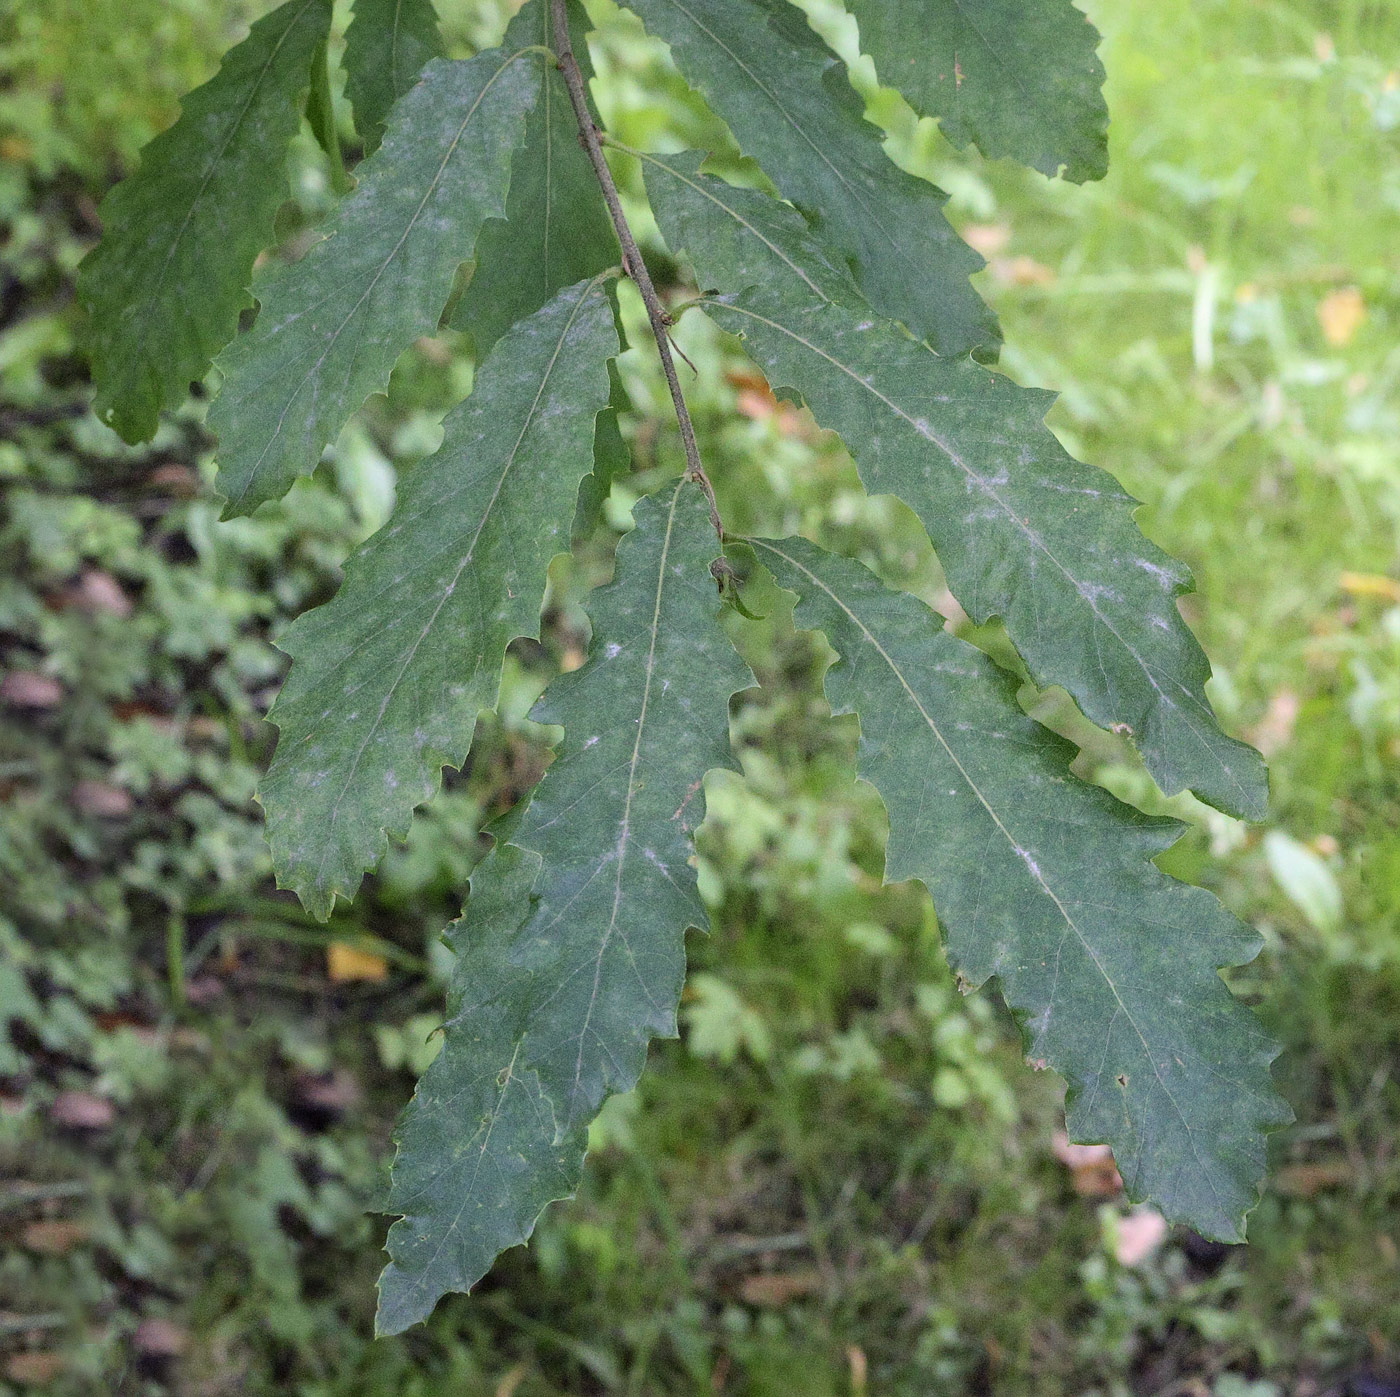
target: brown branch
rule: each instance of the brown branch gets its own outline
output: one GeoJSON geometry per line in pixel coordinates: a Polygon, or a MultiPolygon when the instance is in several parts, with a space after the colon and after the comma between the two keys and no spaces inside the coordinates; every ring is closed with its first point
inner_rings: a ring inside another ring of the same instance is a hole
{"type": "Polygon", "coordinates": [[[599,133],[589,111],[583,78],[572,48],[567,19],[566,0],[551,0],[555,49],[579,129],[581,141],[597,177],[623,252],[623,266],[642,297],[677,417],[687,465],[687,477],[700,485],[708,500],[712,524],[723,541],[723,530],[711,483],[701,464],[693,423],[685,403],[670,346],[669,330],[672,320],[662,306],[625,215],[616,186],[602,151],[599,133]]]}

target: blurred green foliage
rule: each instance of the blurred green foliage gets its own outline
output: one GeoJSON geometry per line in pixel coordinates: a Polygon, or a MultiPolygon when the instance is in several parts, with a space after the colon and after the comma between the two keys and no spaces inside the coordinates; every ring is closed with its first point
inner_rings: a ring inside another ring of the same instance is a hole
{"type": "MultiPolygon", "coordinates": [[[[1060,695],[1023,695],[1036,713],[1082,742],[1081,773],[1193,825],[1167,861],[1262,927],[1266,952],[1232,979],[1288,1046],[1277,1071],[1300,1121],[1276,1140],[1274,1180],[1240,1251],[1177,1234],[1138,1260],[1123,1245],[1136,1222],[1118,1197],[1081,1196],[1053,1148],[1059,1086],[1021,1063],[1017,1033],[992,996],[960,997],[941,959],[932,909],[918,888],[881,886],[884,811],[852,777],[853,727],[828,719],[818,688],[829,653],[772,594],[747,657],[765,684],[732,714],[744,774],[711,777],[700,868],[716,931],[694,941],[681,1044],[658,1045],[642,1088],[604,1111],[585,1188],[481,1286],[400,1341],[368,1340],[381,1221],[373,1216],[394,1115],[433,1048],[444,953],[436,941],[482,848],[476,831],[539,776],[550,736],[523,717],[545,681],[586,646],[578,598],[605,575],[631,500],[679,467],[679,443],[647,354],[625,356],[635,477],[618,482],[600,530],[554,568],[545,643],[514,650],[504,711],[354,906],[320,928],[271,887],[253,790],[274,736],[261,718],[283,665],[268,640],[290,616],[330,594],[345,552],[386,517],[397,476],[435,446],[438,419],[471,383],[470,345],[452,334],[418,346],[313,479],[251,520],[218,524],[198,400],[143,449],[127,449],[89,416],[70,288],[102,192],[256,8],[200,0],[44,0],[0,12],[0,699],[0,1166],[0,1391],[69,1393],[558,1394],[1322,1393],[1400,1373],[1400,1090],[1400,272],[1393,250],[1400,181],[1400,12],[1365,0],[1098,4],[1114,121],[1110,178],[1080,189],[954,153],[889,92],[869,92],[899,158],[953,192],[952,213],[991,260],[981,281],[1005,320],[1007,372],[1063,391],[1051,421],[1078,453],[1115,471],[1144,502],[1143,526],[1198,574],[1188,613],[1216,663],[1213,696],[1227,723],[1263,745],[1274,767],[1274,815],[1261,831],[1157,794],[1110,736],[1087,730],[1060,695]]],[[[847,456],[800,411],[775,403],[732,343],[689,316],[677,336],[700,375],[687,383],[711,474],[735,526],[805,531],[915,588],[960,624],[927,543],[903,507],[863,496],[847,456]]],[[[756,177],[633,22],[598,0],[599,99],[614,130],[634,145],[711,147],[729,178],[756,177]]],[[[309,137],[294,150],[289,240],[329,206],[324,166],[309,137]]],[[[493,40],[508,7],[457,0],[442,7],[456,49],[493,40]]],[[[693,290],[640,217],[657,270],[679,300],[693,290]]],[[[818,23],[848,45],[850,24],[812,0],[818,23]]]]}

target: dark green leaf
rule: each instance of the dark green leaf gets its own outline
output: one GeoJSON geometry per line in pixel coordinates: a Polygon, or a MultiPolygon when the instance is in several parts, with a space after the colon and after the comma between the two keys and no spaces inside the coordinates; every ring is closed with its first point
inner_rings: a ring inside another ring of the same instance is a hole
{"type": "MultiPolygon", "coordinates": [[[[483,355],[508,327],[546,302],[557,290],[620,262],[620,251],[599,185],[583,148],[563,77],[552,62],[538,67],[539,95],[527,119],[525,139],[514,159],[505,219],[489,219],[478,236],[475,273],[454,314],[453,326],[471,332],[479,355],[483,355]]],[[[534,44],[552,47],[546,0],[528,0],[506,31],[505,47],[510,50],[534,44]]],[[[582,13],[571,6],[572,43],[586,82],[591,77],[582,13]]]]}
{"type": "Polygon", "coordinates": [[[226,514],[243,514],[286,491],[299,473],[309,473],[350,416],[372,392],[384,389],[396,360],[418,337],[435,331],[459,264],[471,257],[481,223],[503,211],[512,154],[523,136],[525,115],[538,94],[539,52],[495,49],[466,61],[433,60],[420,82],[394,108],[383,145],[358,168],[359,185],[330,219],[325,234],[300,261],[269,271],[253,287],[262,308],[253,329],[233,342],[217,361],[225,380],[208,419],[220,439],[218,488],[229,500],[226,514]]]}
{"type": "Polygon", "coordinates": [[[844,64],[827,50],[789,0],[628,0],[650,30],[669,44],[679,69],[729,125],[743,151],[757,159],[781,191],[811,218],[826,242],[851,260],[857,281],[871,303],[889,317],[901,320],[942,354],[957,355],[973,349],[992,350],[1000,341],[994,317],[967,281],[983,260],[961,242],[942,214],[943,192],[896,167],[883,152],[879,130],[865,120],[861,100],[850,85],[844,64]]]}
{"type": "Polygon", "coordinates": [[[334,99],[331,88],[328,48],[328,43],[323,41],[312,61],[311,84],[306,107],[306,117],[313,134],[328,158],[330,186],[336,197],[341,197],[353,187],[353,182],[348,175],[344,164],[334,99]]]}
{"type": "Polygon", "coordinates": [[[330,0],[289,0],[253,26],[248,38],[227,54],[217,75],[185,98],[180,119],[145,148],[139,170],[106,196],[100,211],[106,234],[80,268],[78,296],[89,317],[87,336],[97,390],[95,411],[129,443],[153,436],[161,409],[184,400],[192,381],[203,377],[214,355],[235,335],[256,256],[271,239],[274,214],[286,195],[285,159],[289,143],[299,126],[313,58],[329,32],[330,0]]]}
{"type": "Polygon", "coordinates": [[[464,919],[454,933],[453,1009],[442,1053],[425,1075],[404,1119],[388,1207],[404,1215],[388,1236],[392,1261],[381,1282],[381,1331],[396,1332],[426,1315],[440,1294],[473,1286],[502,1248],[522,1240],[542,1203],[571,1189],[581,1163],[584,1128],[609,1092],[628,1090],[638,1079],[651,1036],[672,1035],[685,968],[684,929],[706,922],[692,866],[691,832],[703,817],[702,777],[712,766],[729,765],[728,698],[751,679],[717,621],[721,603],[709,567],[716,546],[704,495],[683,483],[636,505],[636,527],[619,546],[616,580],[592,598],[593,640],[588,664],[554,682],[532,717],[565,726],[564,743],[512,834],[476,871],[464,919]],[[463,1150],[464,1125],[475,1134],[463,1150]]]}
{"type": "Polygon", "coordinates": [[[631,470],[631,452],[620,430],[619,416],[630,409],[631,405],[614,362],[609,364],[610,394],[608,407],[598,415],[595,430],[593,471],[581,483],[571,534],[574,539],[588,538],[602,521],[603,509],[615,481],[631,470]]]}
{"type": "Polygon", "coordinates": [[[720,325],[738,334],[774,385],[790,385],[804,398],[821,424],[840,432],[870,490],[904,498],[927,527],[956,598],[978,623],[999,615],[1039,684],[1063,684],[1090,718],[1104,727],[1124,724],[1157,781],[1171,794],[1187,788],[1229,812],[1258,819],[1267,802],[1266,775],[1258,753],[1221,733],[1204,693],[1210,665],[1177,610],[1176,599],[1191,586],[1189,571],[1144,539],[1132,519],[1138,504],[1106,473],[1070,458],[1042,421],[1054,395],[1022,387],[971,362],[942,359],[860,305],[855,289],[834,272],[798,217],[776,201],[696,173],[700,157],[646,157],[648,185],[663,233],[674,249],[687,248],[704,285],[739,290],[706,307],[720,325]]]}
{"type": "Polygon", "coordinates": [[[1096,53],[1100,35],[1070,0],[928,0],[916,6],[905,0],[850,0],[859,24],[862,50],[874,59],[880,80],[897,88],[920,114],[939,117],[943,132],[959,147],[973,142],[989,157],[1008,156],[1052,176],[1063,166],[1066,177],[1075,181],[1102,178],[1107,168],[1107,108],[1102,95],[1105,73],[1096,53]]]}
{"type": "Polygon", "coordinates": [[[593,1116],[607,1093],[629,1089],[640,1075],[649,1038],[675,1032],[675,1010],[684,973],[683,930],[706,922],[691,865],[691,832],[703,816],[702,776],[712,767],[729,765],[728,698],[752,678],[717,623],[722,603],[709,566],[717,547],[702,492],[682,485],[635,506],[636,527],[619,551],[618,580],[588,607],[595,623],[590,664],[552,684],[531,716],[567,731],[560,752],[513,833],[511,843],[540,855],[544,866],[534,889],[532,914],[515,940],[509,964],[475,966],[478,977],[492,967],[535,1006],[536,1017],[522,1060],[537,1071],[564,1128],[593,1116]]]}
{"type": "Polygon", "coordinates": [[[1256,1202],[1265,1163],[1265,1132],[1290,1118],[1272,1085],[1268,1066],[1277,1051],[1250,1012],[1233,1000],[1217,971],[1252,959],[1260,940],[1205,891],[1168,879],[1150,861],[1179,838],[1183,825],[1149,818],[1068,775],[1075,748],[1029,719],[1015,703],[1015,682],[981,653],[943,631],[940,618],[912,596],[891,591],[861,564],[827,554],[802,539],[751,543],[782,586],[799,593],[796,624],[823,630],[840,659],[827,678],[834,713],[861,713],[860,774],[878,789],[890,812],[887,879],[919,878],[932,891],[954,968],[975,987],[993,976],[1021,1022],[1029,1057],[1068,1079],[1067,1126],[1074,1140],[1111,1143],[1130,1198],[1158,1203],[1165,1215],[1213,1238],[1243,1240],[1245,1214],[1256,1202]]]}
{"type": "Polygon", "coordinates": [[[468,751],[477,713],[495,704],[505,648],[513,637],[536,634],[549,559],[564,548],[580,479],[591,469],[595,417],[608,401],[607,361],[619,348],[605,286],[596,278],[568,290],[510,331],[479,371],[474,393],[446,419],[441,449],[406,475],[396,513],[348,562],[342,589],[331,602],[299,618],[278,642],[296,660],[271,715],[282,735],[261,792],[277,876],[318,917],[328,916],[336,894],[349,898],[385,848],[385,832],[405,834],[414,808],[435,791],[443,765],[460,766],[468,751]]]}
{"type": "Polygon", "coordinates": [[[342,63],[346,76],[346,94],[351,103],[357,128],[368,154],[379,146],[392,105],[417,82],[425,64],[445,52],[432,0],[355,0],[352,19],[347,29],[342,63]]]}
{"type": "Polygon", "coordinates": [[[511,935],[529,912],[529,891],[538,873],[538,858],[507,846],[494,855],[495,878],[473,888],[467,915],[449,929],[447,939],[459,960],[450,987],[444,1048],[423,1075],[396,1131],[397,1147],[386,1210],[401,1217],[390,1229],[386,1246],[391,1259],[380,1277],[376,1332],[393,1336],[426,1318],[443,1294],[471,1289],[502,1250],[526,1241],[540,1212],[550,1201],[572,1195],[580,1175],[587,1142],[585,1126],[558,1135],[553,1112],[534,1073],[519,1066],[523,1015],[517,1002],[493,1000],[477,991],[472,958],[511,935]]]}

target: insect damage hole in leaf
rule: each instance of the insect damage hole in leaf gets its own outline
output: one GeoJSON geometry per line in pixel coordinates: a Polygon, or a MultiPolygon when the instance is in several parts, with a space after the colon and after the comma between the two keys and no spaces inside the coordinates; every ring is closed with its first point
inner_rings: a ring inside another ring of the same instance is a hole
{"type": "MultiPolygon", "coordinates": [[[[1022,1026],[1028,1061],[1064,1074],[1069,1134],[1112,1144],[1129,1194],[1212,1236],[1238,1240],[1261,1183],[1265,1135],[1287,1117],[1269,1079],[1274,1048],[1219,976],[1259,943],[1206,892],[1168,878],[1152,862],[1180,833],[1070,775],[1071,747],[1020,711],[1009,680],[913,597],[803,539],[727,538],[671,350],[672,317],[647,268],[605,152],[641,160],[646,196],[664,240],[697,268],[704,312],[846,444],[868,489],[901,497],[928,531],[956,599],[976,622],[999,618],[1037,683],[1063,685],[1090,720],[1129,738],[1160,785],[1257,818],[1268,794],[1260,757],[1221,731],[1204,692],[1210,666],[1176,608],[1190,574],[1138,533],[1134,502],[1107,473],[1073,460],[1043,424],[1050,397],[985,369],[1000,332],[967,278],[981,263],[944,218],[942,192],[893,164],[838,58],[788,0],[624,0],[779,192],[778,198],[707,175],[701,155],[631,151],[597,127],[580,10],[563,0],[526,0],[497,49],[449,58],[431,0],[355,0],[344,53],[347,93],[367,156],[308,251],[255,277],[253,326],[233,335],[284,187],[281,164],[315,78],[313,113],[327,142],[329,0],[288,0],[258,23],[102,208],[107,231],[81,276],[101,416],[131,439],[147,436],[216,355],[222,381],[209,415],[229,514],[251,512],[310,471],[412,342],[435,332],[465,267],[473,275],[452,313],[479,352],[471,394],[447,415],[441,448],[404,476],[394,514],[348,561],[340,592],[280,638],[294,662],[272,713],[281,737],[261,790],[277,876],[320,918],[354,890],[470,743],[479,712],[497,703],[506,646],[538,632],[550,560],[596,530],[611,483],[628,468],[612,281],[618,260],[641,296],[686,455],[684,477],[642,498],[610,582],[584,601],[595,632],[587,663],[551,683],[535,713],[565,735],[539,788],[499,824],[448,942],[454,954],[444,1049],[424,1074],[398,1129],[378,1330],[396,1334],[475,1281],[580,1179],[588,1123],[607,1096],[636,1082],[652,1037],[674,1033],[687,928],[704,924],[689,847],[708,771],[728,765],[728,699],[751,678],[719,623],[761,625],[742,598],[742,569],[766,567],[838,656],[824,678],[833,709],[859,718],[861,770],[889,811],[888,877],[921,879],[933,893],[960,991],[996,980],[1022,1026]]],[[[876,71],[958,143],[1080,180],[1102,175],[1106,145],[1096,34],[1069,0],[851,0],[876,71]]]]}

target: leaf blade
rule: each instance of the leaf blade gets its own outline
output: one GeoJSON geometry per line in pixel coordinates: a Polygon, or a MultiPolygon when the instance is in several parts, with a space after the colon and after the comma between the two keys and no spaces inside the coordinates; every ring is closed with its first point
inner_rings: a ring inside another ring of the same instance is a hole
{"type": "Polygon", "coordinates": [[[272,713],[282,735],[260,792],[279,885],[293,888],[313,915],[328,916],[336,896],[350,897],[384,848],[386,833],[405,834],[414,808],[435,791],[443,765],[462,765],[479,710],[495,705],[505,647],[516,636],[536,633],[549,557],[565,548],[579,482],[591,469],[595,418],[609,400],[607,364],[620,348],[603,279],[595,278],[565,291],[509,333],[481,368],[474,392],[445,422],[443,445],[406,477],[395,515],[349,560],[340,592],[329,603],[298,618],[278,640],[295,661],[272,713]]]}
{"type": "Polygon", "coordinates": [[[783,193],[811,217],[823,238],[853,262],[856,280],[872,304],[950,357],[976,349],[993,353],[1001,340],[995,318],[966,280],[984,262],[958,238],[942,214],[943,192],[894,166],[882,149],[879,131],[865,120],[862,102],[851,87],[845,69],[786,0],[634,0],[631,4],[650,31],[667,42],[681,71],[731,127],[743,152],[753,155],[783,193]]]}
{"type": "MultiPolygon", "coordinates": [[[[630,471],[632,464],[631,451],[620,430],[620,415],[630,410],[631,404],[614,362],[609,365],[610,393],[609,404],[598,416],[595,426],[593,470],[581,483],[571,533],[572,539],[583,540],[590,536],[603,520],[604,509],[614,483],[630,471]]],[[[619,321],[619,339],[625,338],[619,321]]]]}
{"type": "MultiPolygon", "coordinates": [[[[587,1135],[581,1127],[558,1141],[552,1111],[533,1074],[517,1070],[519,1016],[510,1005],[486,1002],[470,993],[470,982],[460,970],[452,975],[443,1050],[424,1073],[395,1131],[397,1146],[385,1210],[401,1215],[390,1229],[386,1245],[390,1258],[380,1277],[376,1334],[394,1335],[427,1318],[443,1294],[472,1289],[500,1252],[527,1240],[541,1211],[549,1202],[572,1195],[581,1174],[587,1135]],[[484,1070],[462,1069],[461,1058],[473,1058],[484,1070]],[[498,1191],[489,1188],[493,1176],[502,1182],[498,1191]]],[[[472,939],[509,935],[525,916],[538,865],[521,851],[502,848],[496,861],[498,878],[490,885],[474,886],[469,905],[471,933],[463,919],[448,929],[447,939],[462,963],[472,954],[472,939]]]]}
{"type": "Polygon", "coordinates": [[[727,697],[750,677],[715,619],[720,605],[708,567],[715,548],[706,501],[697,489],[681,484],[636,506],[636,525],[619,546],[617,577],[589,601],[595,636],[588,664],[551,685],[535,717],[565,724],[565,742],[509,837],[476,869],[464,919],[454,927],[453,1011],[441,1054],[429,1068],[404,1119],[388,1205],[405,1216],[389,1231],[390,1264],[381,1283],[382,1327],[394,1332],[426,1314],[441,1293],[471,1288],[503,1247],[525,1238],[515,1223],[552,1189],[570,1189],[581,1167],[585,1127],[608,1092],[629,1089],[641,1070],[650,1036],[673,1032],[683,974],[685,927],[705,921],[689,859],[691,828],[700,820],[700,777],[713,765],[729,765],[727,697]],[[497,1083],[502,1093],[517,1080],[528,1083],[504,1117],[506,1137],[494,1147],[510,1160],[510,1178],[473,1175],[455,1190],[435,1188],[435,1165],[452,1170],[463,1098],[473,1103],[467,1119],[480,1118],[481,1083],[497,1083]],[[456,1222],[463,1216],[489,1224],[480,1235],[463,1240],[456,1222]],[[450,1267],[438,1263],[449,1246],[456,1252],[450,1267]]]}
{"type": "Polygon", "coordinates": [[[380,145],[390,112],[396,101],[416,83],[427,62],[446,55],[433,0],[355,0],[351,22],[346,30],[342,64],[346,77],[346,94],[352,106],[356,127],[368,155],[380,145]]]}
{"type": "Polygon", "coordinates": [[[1188,570],[1143,538],[1133,519],[1137,503],[1105,472],[1072,459],[1043,422],[1053,395],[1021,387],[975,363],[943,360],[870,313],[791,210],[756,192],[736,189],[697,171],[701,157],[646,157],[647,177],[663,234],[674,249],[687,248],[704,283],[738,291],[705,307],[717,323],[739,335],[774,385],[790,385],[804,397],[819,422],[842,435],[868,488],[901,496],[914,509],[930,534],[955,596],[978,624],[999,615],[1038,683],[1064,685],[1090,719],[1105,727],[1124,725],[1155,778],[1170,795],[1186,788],[1232,814],[1259,819],[1267,805],[1267,777],[1259,754],[1220,731],[1204,692],[1210,664],[1177,609],[1176,598],[1191,587],[1188,570]]]}
{"type": "Polygon", "coordinates": [[[78,296],[88,315],[86,338],[97,389],[95,412],[129,443],[153,436],[161,409],[179,404],[237,330],[239,313],[249,304],[248,285],[256,256],[272,239],[273,217],[286,192],[285,153],[299,125],[312,62],[331,27],[330,0],[288,0],[253,26],[247,38],[227,54],[217,75],[185,98],[179,120],[145,147],[139,169],[110,192],[100,209],[105,235],[79,269],[78,296]]]}
{"type": "MultiPolygon", "coordinates": [[[[539,65],[539,95],[526,120],[525,138],[514,159],[504,218],[487,220],[477,241],[475,272],[452,317],[454,327],[471,332],[481,357],[512,324],[545,303],[557,290],[618,263],[621,254],[596,177],[579,143],[577,126],[562,75],[552,63],[539,65]]],[[[528,0],[506,30],[505,47],[552,46],[549,12],[544,0],[528,0]]],[[[591,75],[581,16],[574,5],[569,8],[573,45],[586,85],[591,75]]]]}
{"type": "Polygon", "coordinates": [[[960,148],[974,142],[989,159],[1005,155],[1053,177],[1063,165],[1066,178],[1076,182],[1102,178],[1106,171],[1108,111],[1101,92],[1105,74],[1096,52],[1100,35],[1070,0],[933,0],[917,9],[893,0],[851,0],[859,26],[862,50],[873,58],[881,81],[897,88],[919,114],[938,117],[943,131],[960,148]]]}
{"type": "Polygon", "coordinates": [[[1111,1143],[1129,1195],[1214,1238],[1243,1240],[1243,1217],[1256,1202],[1265,1164],[1265,1133],[1291,1118],[1272,1085],[1268,1066],[1277,1052],[1252,1014],[1231,997],[1217,970],[1252,959],[1261,941],[1204,891],[1166,877],[1150,861],[1178,838],[1182,825],[1144,816],[1067,772],[1075,748],[1026,716],[1015,702],[1015,682],[978,651],[950,636],[922,601],[886,588],[864,565],[828,555],[803,539],[749,540],[749,546],[782,586],[799,593],[795,624],[822,629],[840,658],[826,676],[833,713],[862,712],[859,773],[879,791],[890,813],[886,879],[920,878],[934,895],[952,963],[975,987],[995,975],[1022,1024],[1027,1052],[1068,1079],[1067,1126],[1075,1140],[1111,1143]]]}
{"type": "Polygon", "coordinates": [[[524,118],[537,89],[531,69],[543,60],[536,52],[494,50],[464,61],[433,60],[416,86],[395,106],[383,144],[359,169],[360,182],[327,222],[325,235],[300,261],[273,269],[254,284],[261,311],[252,329],[232,343],[216,361],[226,377],[208,416],[211,429],[220,437],[218,488],[228,501],[224,515],[244,514],[285,492],[299,474],[310,472],[346,421],[371,393],[384,387],[395,361],[414,340],[435,330],[458,266],[470,257],[481,223],[504,208],[511,155],[523,134],[524,118]]]}
{"type": "Polygon", "coordinates": [[[594,636],[589,665],[552,683],[531,716],[566,728],[559,754],[510,837],[511,844],[539,855],[543,868],[514,955],[531,966],[530,996],[545,1024],[534,1030],[522,1060],[538,1074],[564,1129],[593,1116],[608,1093],[630,1089],[640,1075],[650,1037],[675,1035],[675,1014],[684,975],[684,930],[707,922],[691,865],[691,832],[703,816],[701,779],[709,769],[730,766],[728,699],[753,678],[716,621],[722,604],[709,567],[716,545],[702,492],[682,485],[637,503],[634,528],[619,551],[618,580],[593,603],[594,636]],[[568,917],[571,931],[557,945],[553,933],[568,917]],[[603,888],[591,883],[604,870],[603,888]]]}

